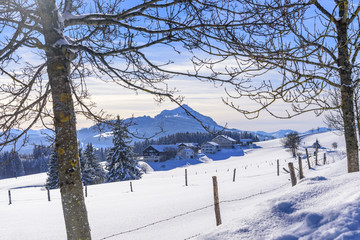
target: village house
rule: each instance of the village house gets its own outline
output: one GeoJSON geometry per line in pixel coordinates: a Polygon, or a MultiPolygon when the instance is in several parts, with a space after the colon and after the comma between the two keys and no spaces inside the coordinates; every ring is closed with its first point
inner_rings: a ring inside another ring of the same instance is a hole
{"type": "Polygon", "coordinates": [[[172,158],[176,156],[178,149],[177,145],[151,145],[149,146],[143,150],[143,160],[145,161],[149,161],[160,162],[165,161],[172,158]]]}
{"type": "Polygon", "coordinates": [[[213,154],[217,152],[218,150],[219,152],[219,144],[214,142],[207,142],[201,145],[201,152],[204,153],[209,153],[213,154]]]}
{"type": "Polygon", "coordinates": [[[219,146],[219,148],[234,148],[236,143],[236,140],[235,140],[230,137],[223,135],[219,135],[217,136],[211,141],[217,143],[219,146]]]}
{"type": "Polygon", "coordinates": [[[194,154],[197,154],[201,148],[199,147],[198,143],[177,143],[177,145],[179,149],[179,150],[186,149],[192,149],[194,152],[194,154]]]}
{"type": "Polygon", "coordinates": [[[182,148],[181,150],[180,148],[177,154],[177,155],[179,158],[188,159],[193,159],[195,156],[195,151],[193,149],[189,148],[182,148]]]}

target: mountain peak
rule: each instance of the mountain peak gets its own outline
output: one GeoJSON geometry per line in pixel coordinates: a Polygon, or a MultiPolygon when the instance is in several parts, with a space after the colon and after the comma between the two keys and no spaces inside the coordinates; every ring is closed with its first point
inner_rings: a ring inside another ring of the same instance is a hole
{"type": "Polygon", "coordinates": [[[159,114],[156,116],[155,117],[155,118],[160,117],[174,117],[179,116],[186,117],[188,116],[183,108],[184,108],[191,113],[194,114],[194,113],[198,114],[200,114],[192,109],[192,108],[185,104],[183,104],[182,107],[178,107],[174,109],[170,110],[164,110],[159,114]]]}

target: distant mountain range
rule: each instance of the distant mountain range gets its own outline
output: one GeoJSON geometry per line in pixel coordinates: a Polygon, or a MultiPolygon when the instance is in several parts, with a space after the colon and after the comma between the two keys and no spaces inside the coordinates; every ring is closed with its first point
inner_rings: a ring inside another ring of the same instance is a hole
{"type": "MultiPolygon", "coordinates": [[[[158,133],[155,138],[177,133],[182,132],[204,132],[206,131],[197,120],[190,116],[180,107],[172,110],[165,110],[154,117],[146,116],[138,117],[131,119],[125,119],[126,122],[132,121],[135,125],[129,127],[129,131],[138,136],[148,137],[158,133]]],[[[112,130],[108,127],[104,127],[100,133],[98,126],[95,125],[89,128],[83,128],[78,131],[78,138],[82,146],[91,143],[97,148],[104,147],[112,147],[112,130]]],[[[32,153],[33,145],[38,144],[48,145],[52,142],[47,137],[52,134],[51,130],[29,130],[28,135],[27,144],[22,148],[20,152],[25,153],[32,153]]],[[[186,105],[183,105],[184,108],[202,122],[202,124],[214,130],[221,130],[225,127],[220,126],[210,117],[202,115],[186,105]]],[[[259,139],[264,140],[283,137],[294,130],[278,130],[280,131],[270,133],[259,131],[255,132],[249,131],[258,135],[259,139]]],[[[228,131],[242,132],[244,130],[232,129],[225,129],[228,131]]],[[[325,128],[316,129],[321,132],[328,130],[325,128]]],[[[19,130],[14,130],[13,134],[19,133],[19,130]]],[[[309,131],[302,134],[308,134],[312,132],[309,131]]],[[[134,141],[142,141],[138,139],[134,141]]]]}

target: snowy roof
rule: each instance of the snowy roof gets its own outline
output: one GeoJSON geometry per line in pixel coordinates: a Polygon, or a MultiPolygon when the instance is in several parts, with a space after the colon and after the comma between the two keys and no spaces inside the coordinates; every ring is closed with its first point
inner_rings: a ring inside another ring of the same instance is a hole
{"type": "Polygon", "coordinates": [[[214,142],[209,141],[211,142],[207,142],[204,144],[209,144],[214,146],[218,146],[220,145],[214,142]]]}
{"type": "Polygon", "coordinates": [[[232,138],[225,135],[220,135],[215,138],[221,137],[226,139],[232,142],[236,142],[236,140],[232,138]]]}
{"type": "Polygon", "coordinates": [[[187,147],[194,147],[198,146],[198,143],[177,143],[178,147],[180,145],[185,145],[187,147]]]}
{"type": "Polygon", "coordinates": [[[177,146],[175,145],[152,145],[148,147],[152,147],[159,152],[164,152],[168,149],[176,149],[177,151],[177,146]]]}

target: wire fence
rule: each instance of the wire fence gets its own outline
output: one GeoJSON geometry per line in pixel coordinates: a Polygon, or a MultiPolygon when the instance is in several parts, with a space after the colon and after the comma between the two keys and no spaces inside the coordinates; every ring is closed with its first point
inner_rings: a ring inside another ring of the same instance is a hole
{"type": "MultiPolygon", "coordinates": [[[[168,218],[153,222],[143,226],[113,234],[102,238],[99,240],[104,240],[130,233],[144,229],[161,223],[170,221],[174,219],[178,218],[197,212],[213,207],[214,207],[214,204],[210,204],[201,208],[196,209],[179,214],[168,218]]],[[[220,204],[225,203],[231,203],[246,200],[256,196],[269,193],[277,190],[289,185],[288,183],[282,185],[272,189],[264,191],[260,191],[259,193],[253,194],[245,197],[229,200],[223,200],[219,202],[220,204]]],[[[199,236],[201,235],[200,233],[186,238],[183,240],[186,240],[194,238],[199,236]]]]}

